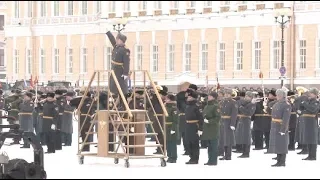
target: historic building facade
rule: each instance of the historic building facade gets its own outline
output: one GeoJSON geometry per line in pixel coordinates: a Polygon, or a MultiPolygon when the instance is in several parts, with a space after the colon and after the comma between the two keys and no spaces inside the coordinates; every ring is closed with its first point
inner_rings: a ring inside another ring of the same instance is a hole
{"type": "MultiPolygon", "coordinates": [[[[95,70],[110,70],[111,54],[112,48],[105,34],[107,30],[113,31],[112,24],[117,17],[128,17],[128,22],[123,33],[127,35],[127,46],[131,51],[131,69],[140,70],[148,70],[157,84],[176,85],[186,82],[195,83],[199,85],[215,84],[217,76],[221,85],[251,85],[260,86],[259,72],[263,72],[265,84],[280,84],[281,50],[281,28],[275,22],[273,14],[276,10],[285,8],[293,10],[290,14],[292,18],[284,30],[285,49],[284,62],[286,69],[286,84],[320,84],[316,81],[320,75],[320,45],[319,41],[320,25],[320,19],[314,18],[319,16],[320,2],[265,1],[135,1],[38,1],[15,1],[7,3],[5,33],[6,37],[5,56],[8,82],[18,79],[28,79],[31,75],[39,77],[39,81],[44,83],[50,80],[66,80],[74,82],[80,79],[87,83],[95,70]]],[[[137,75],[136,79],[143,79],[137,75]]]]}

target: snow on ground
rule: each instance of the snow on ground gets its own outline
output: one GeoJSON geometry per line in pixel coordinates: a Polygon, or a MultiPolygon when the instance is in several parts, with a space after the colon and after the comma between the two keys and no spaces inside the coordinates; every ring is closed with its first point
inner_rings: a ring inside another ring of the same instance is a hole
{"type": "MultiPolygon", "coordinates": [[[[124,160],[120,159],[119,164],[115,165],[113,159],[107,158],[85,157],[84,164],[79,166],[77,152],[77,133],[73,135],[73,147],[63,147],[63,151],[58,151],[54,154],[45,154],[44,158],[45,166],[45,170],[47,171],[48,179],[82,179],[86,178],[95,179],[121,178],[126,179],[153,179],[151,178],[172,179],[180,178],[187,179],[198,178],[208,179],[219,178],[223,179],[234,178],[240,179],[267,178],[284,178],[286,179],[319,178],[320,176],[317,170],[320,166],[320,161],[309,162],[301,160],[307,155],[296,155],[297,151],[291,152],[287,155],[287,167],[273,168],[270,166],[276,162],[272,159],[276,155],[265,154],[261,151],[251,151],[251,155],[250,159],[240,159],[236,157],[240,155],[233,153],[232,161],[219,161],[217,166],[204,166],[203,164],[207,162],[207,150],[201,149],[200,155],[200,160],[198,165],[184,165],[190,159],[186,156],[182,156],[183,150],[183,146],[178,146],[178,160],[176,164],[169,164],[165,167],[160,167],[160,159],[146,159],[138,160],[134,159],[130,160],[130,168],[124,168],[124,160]]],[[[29,162],[33,162],[33,153],[32,149],[20,149],[20,146],[4,146],[0,151],[5,151],[9,155],[10,159],[17,158],[24,158],[29,162]]],[[[153,153],[155,148],[147,148],[146,153],[150,154],[153,153]]],[[[74,129],[76,133],[78,128],[75,125],[74,129]]],[[[44,151],[48,150],[44,145],[44,151]]],[[[12,141],[7,140],[6,144],[12,141]]]]}

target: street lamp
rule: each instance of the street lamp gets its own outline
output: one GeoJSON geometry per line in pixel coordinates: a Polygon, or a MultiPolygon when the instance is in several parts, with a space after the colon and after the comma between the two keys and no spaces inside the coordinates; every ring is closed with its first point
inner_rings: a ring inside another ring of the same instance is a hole
{"type": "Polygon", "coordinates": [[[284,33],[285,25],[290,22],[291,17],[292,13],[290,9],[279,9],[274,12],[275,22],[280,24],[281,32],[281,66],[279,70],[281,75],[280,80],[281,78],[281,88],[283,87],[284,83],[284,76],[286,73],[286,69],[284,65],[284,33]]]}
{"type": "Polygon", "coordinates": [[[116,19],[113,23],[113,30],[117,31],[119,33],[123,30],[124,30],[126,25],[128,21],[128,19],[126,18],[118,18],[120,19],[116,19]]]}

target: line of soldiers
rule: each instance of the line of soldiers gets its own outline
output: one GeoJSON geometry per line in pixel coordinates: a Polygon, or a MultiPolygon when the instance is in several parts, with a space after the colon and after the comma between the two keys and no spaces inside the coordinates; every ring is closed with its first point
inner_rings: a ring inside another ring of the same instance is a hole
{"type": "MultiPolygon", "coordinates": [[[[56,150],[62,150],[62,143],[65,146],[72,146],[73,120],[73,114],[75,107],[70,104],[70,103],[75,93],[65,90],[57,90],[54,92],[49,92],[45,94],[40,91],[36,92],[33,90],[23,92],[19,89],[17,89],[12,91],[13,94],[5,98],[1,98],[1,107],[8,112],[8,116],[14,117],[15,120],[9,122],[9,124],[20,124],[21,129],[26,132],[35,132],[42,145],[47,145],[48,149],[46,153],[55,153],[56,150]]],[[[30,144],[24,138],[24,142],[22,148],[30,148],[30,144]]],[[[20,144],[20,139],[14,138],[12,144],[20,144]]]]}

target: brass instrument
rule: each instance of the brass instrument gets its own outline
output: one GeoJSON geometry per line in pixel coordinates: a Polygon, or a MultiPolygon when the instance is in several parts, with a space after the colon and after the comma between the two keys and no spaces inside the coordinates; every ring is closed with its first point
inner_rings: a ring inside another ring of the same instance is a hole
{"type": "Polygon", "coordinates": [[[300,96],[304,93],[308,91],[308,89],[304,87],[300,86],[298,86],[297,88],[296,86],[297,93],[298,91],[298,96],[300,96]]]}
{"type": "Polygon", "coordinates": [[[233,98],[237,97],[238,90],[236,89],[232,89],[232,96],[233,98]]]}

